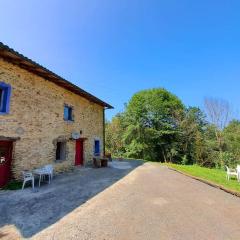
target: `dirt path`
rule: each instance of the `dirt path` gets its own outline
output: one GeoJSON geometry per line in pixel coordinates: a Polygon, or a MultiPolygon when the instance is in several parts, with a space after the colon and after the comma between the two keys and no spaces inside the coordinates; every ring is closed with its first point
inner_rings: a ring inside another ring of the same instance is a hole
{"type": "Polygon", "coordinates": [[[113,239],[126,240],[137,239],[148,240],[164,239],[185,240],[202,240],[240,239],[240,199],[224,192],[170,170],[165,167],[154,164],[147,163],[137,168],[124,178],[73,211],[54,224],[35,235],[33,239],[82,239],[109,240],[113,239]]]}

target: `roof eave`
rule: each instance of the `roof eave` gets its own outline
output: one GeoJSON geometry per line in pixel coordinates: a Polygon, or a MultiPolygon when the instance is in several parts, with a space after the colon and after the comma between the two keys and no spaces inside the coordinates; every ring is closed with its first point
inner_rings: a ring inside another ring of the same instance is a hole
{"type": "Polygon", "coordinates": [[[0,42],[0,57],[1,57],[7,61],[29,71],[50,81],[64,88],[89,100],[90,101],[102,106],[106,108],[107,109],[113,109],[113,107],[109,104],[103,101],[91,94],[58,75],[30,59],[19,53],[13,49],[4,44],[0,42]]]}

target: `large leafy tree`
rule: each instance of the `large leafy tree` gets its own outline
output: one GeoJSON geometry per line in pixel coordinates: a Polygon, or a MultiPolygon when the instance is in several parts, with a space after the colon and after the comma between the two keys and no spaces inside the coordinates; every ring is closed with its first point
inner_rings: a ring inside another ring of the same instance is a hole
{"type": "Polygon", "coordinates": [[[240,121],[238,120],[232,120],[225,129],[224,128],[223,134],[226,144],[225,149],[226,147],[228,151],[232,151],[233,152],[240,157],[240,121]]]}
{"type": "Polygon", "coordinates": [[[182,103],[177,97],[166,90],[161,88],[153,89],[141,91],[135,94],[127,105],[124,115],[125,132],[123,137],[127,156],[137,158],[143,158],[147,160],[170,161],[177,151],[172,146],[177,135],[178,131],[178,124],[175,116],[183,114],[184,110],[184,107],[182,103]]]}
{"type": "Polygon", "coordinates": [[[205,137],[204,133],[205,133],[207,126],[206,118],[204,113],[200,109],[196,107],[190,107],[185,109],[184,115],[180,117],[179,124],[179,133],[178,137],[177,142],[180,147],[181,151],[182,163],[187,164],[191,164],[196,162],[203,166],[206,161],[206,157],[207,158],[206,154],[205,137]]]}
{"type": "Polygon", "coordinates": [[[114,117],[113,118],[111,122],[106,121],[108,122],[105,123],[105,128],[106,134],[105,132],[106,142],[106,151],[113,154],[113,156],[123,156],[123,155],[125,151],[123,140],[124,129],[123,122],[123,116],[122,114],[118,114],[114,117]]]}
{"type": "Polygon", "coordinates": [[[235,166],[240,163],[240,121],[238,120],[232,120],[225,128],[223,131],[223,136],[225,145],[224,146],[223,158],[222,161],[223,161],[222,165],[235,166]]]}

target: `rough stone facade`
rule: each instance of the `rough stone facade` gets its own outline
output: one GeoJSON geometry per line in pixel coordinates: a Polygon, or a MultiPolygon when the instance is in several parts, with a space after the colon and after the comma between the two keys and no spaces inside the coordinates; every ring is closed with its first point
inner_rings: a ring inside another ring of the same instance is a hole
{"type": "Polygon", "coordinates": [[[16,138],[21,138],[14,143],[12,167],[14,177],[18,179],[22,170],[31,170],[49,163],[54,164],[54,168],[57,172],[69,170],[74,166],[75,158],[75,140],[71,140],[71,132],[82,132],[81,137],[86,138],[84,142],[84,163],[91,160],[93,155],[94,139],[100,139],[101,155],[103,151],[103,106],[98,105],[47,80],[17,66],[0,59],[0,82],[4,82],[11,85],[12,89],[10,104],[10,113],[6,115],[0,115],[0,136],[16,138]],[[56,143],[58,139],[66,141],[66,160],[56,162],[56,143]],[[64,106],[66,104],[73,107],[74,121],[72,122],[65,121],[63,118],[64,106]]]}

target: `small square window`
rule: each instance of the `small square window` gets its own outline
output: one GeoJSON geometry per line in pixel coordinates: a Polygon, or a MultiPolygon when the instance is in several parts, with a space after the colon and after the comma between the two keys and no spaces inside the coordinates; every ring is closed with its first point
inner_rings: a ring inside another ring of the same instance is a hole
{"type": "Polygon", "coordinates": [[[11,86],[2,82],[0,82],[0,114],[5,114],[9,113],[10,100],[11,86]]]}
{"type": "Polygon", "coordinates": [[[66,142],[57,142],[56,151],[56,160],[58,161],[67,159],[66,158],[66,142]]]}
{"type": "Polygon", "coordinates": [[[73,121],[73,108],[69,106],[65,105],[64,108],[64,120],[67,121],[73,121]]]}

